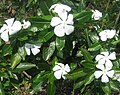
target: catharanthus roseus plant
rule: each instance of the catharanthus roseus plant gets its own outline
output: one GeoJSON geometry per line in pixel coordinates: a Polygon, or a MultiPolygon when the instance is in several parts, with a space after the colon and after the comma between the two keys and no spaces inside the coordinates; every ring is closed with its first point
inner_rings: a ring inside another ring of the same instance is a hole
{"type": "Polygon", "coordinates": [[[103,0],[65,0],[30,0],[32,1],[17,0],[19,1],[11,0],[3,2],[3,0],[0,3],[0,41],[0,95],[120,95],[120,48],[120,39],[119,35],[120,25],[119,21],[120,19],[120,15],[119,8],[120,4],[118,0],[111,0],[107,1],[103,0]],[[7,10],[5,11],[1,10],[7,10]]]}

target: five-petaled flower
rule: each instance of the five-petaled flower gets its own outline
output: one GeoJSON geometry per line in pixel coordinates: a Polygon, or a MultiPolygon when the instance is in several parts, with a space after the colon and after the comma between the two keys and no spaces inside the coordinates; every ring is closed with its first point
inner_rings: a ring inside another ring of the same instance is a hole
{"type": "Polygon", "coordinates": [[[37,45],[27,43],[25,44],[25,48],[27,55],[28,55],[32,54],[30,53],[32,50],[33,55],[35,55],[39,53],[40,51],[40,49],[38,49],[42,46],[38,45],[37,45]]]}
{"type": "Polygon", "coordinates": [[[30,21],[27,21],[23,20],[23,24],[22,25],[23,29],[26,29],[31,26],[31,25],[30,21]]]}
{"type": "Polygon", "coordinates": [[[49,10],[55,9],[54,10],[54,12],[60,14],[66,12],[70,12],[71,10],[72,9],[68,6],[63,4],[55,4],[51,6],[49,10]]]}
{"type": "Polygon", "coordinates": [[[100,38],[102,41],[106,41],[108,39],[112,39],[116,34],[116,30],[112,30],[106,29],[108,30],[104,30],[99,33],[100,38]]]}
{"type": "Polygon", "coordinates": [[[97,55],[95,59],[98,63],[100,65],[106,64],[104,65],[108,68],[112,68],[113,64],[112,64],[111,60],[115,60],[116,58],[116,53],[114,52],[113,51],[110,55],[109,52],[101,52],[101,54],[97,55]]]}
{"type": "Polygon", "coordinates": [[[21,26],[21,22],[17,21],[15,21],[15,18],[13,18],[5,20],[6,24],[5,23],[1,29],[0,28],[1,38],[6,42],[10,41],[9,40],[9,35],[12,35],[16,33],[20,30],[21,30],[22,24],[21,26]]]}
{"type": "Polygon", "coordinates": [[[64,14],[59,15],[59,17],[53,17],[50,24],[52,24],[50,25],[56,28],[54,28],[54,32],[58,37],[62,37],[66,34],[67,35],[71,34],[74,30],[74,26],[72,26],[73,24],[73,15],[71,14],[68,15],[66,11],[64,14]]]}
{"type": "Polygon", "coordinates": [[[114,74],[114,70],[111,70],[112,69],[104,66],[104,65],[99,65],[99,64],[96,65],[97,68],[101,70],[98,70],[94,72],[95,78],[97,78],[97,79],[101,77],[101,81],[105,83],[109,82],[109,78],[112,78],[114,74]],[[108,78],[108,77],[110,77],[108,78]],[[102,77],[101,76],[102,76],[102,77]]]}
{"type": "Polygon", "coordinates": [[[61,63],[57,63],[54,67],[53,69],[54,73],[54,75],[56,78],[57,79],[61,79],[61,76],[63,79],[67,78],[63,75],[66,75],[69,71],[70,73],[70,68],[68,64],[65,65],[61,63]]]}
{"type": "Polygon", "coordinates": [[[92,17],[94,20],[98,20],[102,17],[102,13],[100,11],[96,10],[92,10],[93,14],[92,13],[92,17]]]}

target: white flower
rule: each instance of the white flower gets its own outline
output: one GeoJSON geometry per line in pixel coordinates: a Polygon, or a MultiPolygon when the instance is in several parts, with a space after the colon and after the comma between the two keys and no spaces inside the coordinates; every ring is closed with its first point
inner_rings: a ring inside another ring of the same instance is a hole
{"type": "Polygon", "coordinates": [[[105,83],[109,82],[109,78],[108,77],[112,78],[114,74],[114,70],[111,70],[110,68],[105,67],[104,65],[100,65],[98,64],[98,65],[96,65],[97,68],[101,70],[98,70],[94,72],[94,75],[96,79],[100,78],[101,77],[101,81],[105,83]],[[102,77],[101,76],[102,76],[102,77]]]}
{"type": "Polygon", "coordinates": [[[55,9],[54,10],[54,12],[58,13],[58,14],[62,12],[66,12],[64,11],[68,12],[72,10],[71,9],[69,6],[62,4],[55,4],[51,6],[49,10],[55,9]]]}
{"type": "Polygon", "coordinates": [[[23,25],[22,23],[23,29],[26,29],[31,26],[31,23],[28,21],[23,20],[23,25]]]}
{"type": "Polygon", "coordinates": [[[106,29],[108,30],[104,30],[99,33],[100,38],[102,41],[106,41],[108,39],[112,39],[116,34],[116,30],[112,30],[106,29]]]}
{"type": "Polygon", "coordinates": [[[63,13],[65,14],[60,14],[59,17],[53,17],[50,24],[51,24],[51,26],[56,27],[54,29],[54,33],[59,37],[63,37],[66,33],[66,35],[70,35],[74,30],[74,26],[72,26],[73,24],[73,15],[71,14],[67,15],[67,12],[63,13]]]}
{"type": "Polygon", "coordinates": [[[115,74],[113,79],[114,79],[120,82],[120,74],[115,74]]]}
{"type": "Polygon", "coordinates": [[[115,60],[116,58],[116,53],[114,52],[113,51],[110,55],[109,52],[101,52],[101,54],[97,55],[95,59],[97,61],[99,65],[101,65],[105,64],[106,67],[111,68],[112,68],[113,64],[112,64],[111,60],[115,60]]]}
{"type": "Polygon", "coordinates": [[[93,14],[92,13],[92,17],[94,20],[98,20],[102,17],[102,13],[100,11],[96,10],[92,10],[93,14]]]}
{"type": "Polygon", "coordinates": [[[12,19],[5,20],[6,24],[5,23],[1,29],[0,28],[1,38],[6,42],[10,41],[9,40],[9,35],[12,35],[16,33],[20,30],[22,26],[20,22],[19,21],[15,21],[15,18],[10,18],[12,19]]]}
{"type": "Polygon", "coordinates": [[[37,45],[26,43],[25,46],[25,48],[27,55],[30,55],[30,51],[32,51],[33,55],[35,55],[39,53],[40,51],[40,49],[38,49],[42,46],[38,45],[37,45]]]}
{"type": "Polygon", "coordinates": [[[57,79],[61,79],[61,76],[64,80],[65,78],[64,74],[65,76],[69,71],[70,73],[70,68],[67,63],[66,65],[65,65],[61,63],[57,63],[54,67],[53,70],[54,72],[55,70],[54,75],[57,79]]]}

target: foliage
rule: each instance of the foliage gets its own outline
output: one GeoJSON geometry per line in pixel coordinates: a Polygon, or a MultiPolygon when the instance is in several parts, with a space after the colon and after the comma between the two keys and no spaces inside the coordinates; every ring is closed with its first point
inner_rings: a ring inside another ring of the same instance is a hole
{"type": "Polygon", "coordinates": [[[119,32],[116,37],[112,39],[109,39],[105,42],[100,40],[99,34],[102,30],[109,29],[113,29],[120,30],[120,1],[118,0],[75,0],[2,0],[0,3],[1,8],[0,9],[0,28],[4,24],[4,20],[14,17],[18,20],[21,21],[25,19],[31,21],[31,26],[27,29],[22,29],[14,35],[10,36],[10,41],[6,43],[0,37],[0,80],[1,78],[0,87],[0,95],[31,95],[39,93],[45,90],[49,95],[57,95],[58,92],[61,92],[61,95],[66,92],[66,95],[76,95],[80,94],[85,95],[102,95],[107,94],[105,95],[115,94],[117,95],[120,91],[120,85],[119,87],[120,82],[116,81],[117,80],[111,78],[108,83],[102,83],[100,79],[95,79],[94,73],[97,69],[96,67],[97,63],[95,57],[103,51],[116,52],[116,60],[111,61],[114,63],[113,69],[116,74],[120,74],[120,57],[119,53],[120,53],[119,47],[120,41],[119,32]],[[54,33],[54,28],[50,26],[51,19],[56,15],[48,9],[55,3],[60,3],[65,4],[71,7],[73,11],[69,12],[72,13],[74,17],[74,32],[69,35],[65,35],[64,37],[57,37],[54,33]],[[61,79],[57,80],[54,75],[53,68],[56,63],[61,63],[69,65],[71,70],[66,76],[65,74],[66,80],[61,79]],[[37,44],[41,46],[40,48],[40,52],[36,55],[31,54],[30,56],[26,54],[25,46],[24,48],[25,43],[37,44]],[[96,20],[92,19],[92,10],[96,9],[102,12],[104,16],[100,20],[96,20]],[[62,91],[63,88],[69,92],[62,91]],[[98,25],[100,28],[95,29],[98,25]]]}

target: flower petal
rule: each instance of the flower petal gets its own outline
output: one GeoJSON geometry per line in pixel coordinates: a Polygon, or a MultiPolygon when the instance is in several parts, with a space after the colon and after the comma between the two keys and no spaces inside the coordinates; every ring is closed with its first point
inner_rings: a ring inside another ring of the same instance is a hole
{"type": "Polygon", "coordinates": [[[5,31],[1,33],[1,39],[2,39],[6,42],[10,41],[9,40],[9,38],[8,31],[5,31]]]}
{"type": "Polygon", "coordinates": [[[108,57],[109,53],[110,52],[105,51],[107,52],[101,52],[101,54],[102,54],[106,57],[108,57]]]}
{"type": "Polygon", "coordinates": [[[68,16],[68,13],[66,11],[58,13],[58,16],[63,20],[61,21],[66,21],[68,16]]]}
{"type": "Polygon", "coordinates": [[[61,68],[65,68],[64,64],[62,63],[57,63],[57,66],[58,64],[61,68]]]}
{"type": "Polygon", "coordinates": [[[108,56],[109,59],[114,60],[116,59],[116,54],[117,53],[113,52],[108,56]]]}
{"type": "Polygon", "coordinates": [[[110,70],[111,69],[113,65],[111,61],[108,59],[106,59],[106,61],[105,65],[107,70],[110,70]]]}
{"type": "Polygon", "coordinates": [[[105,75],[107,74],[103,74],[101,80],[101,81],[105,83],[109,82],[109,78],[105,75]]]}
{"type": "Polygon", "coordinates": [[[4,31],[9,27],[5,24],[4,23],[0,30],[0,33],[4,32],[4,31]]]}
{"type": "Polygon", "coordinates": [[[33,54],[34,55],[38,54],[40,51],[38,48],[31,48],[31,50],[33,54]]]}
{"type": "Polygon", "coordinates": [[[62,23],[62,20],[58,17],[53,17],[51,21],[50,25],[53,26],[53,27],[58,25],[62,23]]]}
{"type": "Polygon", "coordinates": [[[103,58],[104,58],[104,56],[100,54],[96,56],[95,59],[97,61],[98,61],[103,58]]]}
{"type": "Polygon", "coordinates": [[[108,71],[107,74],[110,78],[112,78],[114,74],[114,70],[110,70],[112,71],[108,71]]]}
{"type": "Polygon", "coordinates": [[[101,70],[104,70],[105,69],[104,65],[101,65],[97,64],[96,67],[101,70]]]}
{"type": "Polygon", "coordinates": [[[107,31],[107,38],[111,39],[112,38],[115,36],[116,32],[116,30],[109,30],[111,31],[107,31]]]}
{"type": "Polygon", "coordinates": [[[74,26],[69,25],[65,25],[65,31],[66,35],[70,35],[74,30],[74,26]]]}
{"type": "Polygon", "coordinates": [[[16,18],[12,18],[5,20],[5,21],[10,28],[12,26],[15,19],[16,18]]]}
{"type": "Polygon", "coordinates": [[[98,63],[100,65],[101,65],[105,64],[106,60],[107,59],[103,58],[99,60],[98,63]]]}
{"type": "Polygon", "coordinates": [[[61,37],[63,37],[65,34],[65,29],[64,29],[62,24],[59,25],[54,28],[54,32],[56,36],[61,37]]]}
{"type": "Polygon", "coordinates": [[[70,72],[70,68],[68,64],[65,65],[65,70],[66,72],[70,72]]]}
{"type": "Polygon", "coordinates": [[[55,70],[54,75],[57,79],[61,79],[62,74],[62,70],[57,70],[59,71],[56,71],[55,70]]]}
{"type": "Polygon", "coordinates": [[[68,15],[67,24],[73,25],[73,15],[71,14],[68,15]]]}
{"type": "Polygon", "coordinates": [[[104,73],[101,71],[95,71],[94,74],[95,78],[97,79],[104,73]]]}
{"type": "Polygon", "coordinates": [[[12,28],[11,26],[11,31],[9,31],[9,35],[12,35],[19,31],[22,27],[21,22],[17,21],[16,20],[13,24],[12,28]]]}
{"type": "Polygon", "coordinates": [[[61,70],[61,67],[59,65],[55,65],[53,69],[53,71],[61,70]]]}

